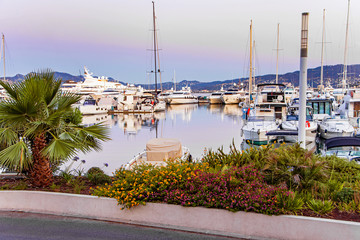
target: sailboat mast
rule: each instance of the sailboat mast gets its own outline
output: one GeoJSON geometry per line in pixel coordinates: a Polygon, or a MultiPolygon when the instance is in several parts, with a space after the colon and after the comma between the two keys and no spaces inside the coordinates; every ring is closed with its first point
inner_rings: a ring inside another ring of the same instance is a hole
{"type": "Polygon", "coordinates": [[[348,0],[348,7],[347,18],[346,29],[345,42],[344,59],[343,76],[343,91],[344,91],[346,87],[347,75],[347,65],[346,61],[347,59],[348,37],[349,19],[350,1],[351,0],[348,0]]]}
{"type": "Polygon", "coordinates": [[[4,67],[3,65],[4,69],[4,82],[6,80],[5,65],[5,43],[4,34],[2,34],[2,44],[3,48],[2,46],[3,54],[3,59],[4,67]]]}
{"type": "Polygon", "coordinates": [[[276,65],[276,84],[278,84],[278,65],[279,49],[279,25],[280,25],[278,22],[277,29],[277,47],[276,51],[277,50],[276,65]]]}
{"type": "Polygon", "coordinates": [[[153,27],[154,35],[153,33],[154,53],[154,66],[155,82],[155,98],[157,95],[157,46],[156,33],[156,29],[155,12],[155,8],[154,1],[152,1],[153,7],[153,27]]]}
{"type": "MultiPolygon", "coordinates": [[[[160,87],[161,91],[163,90],[162,85],[161,71],[160,68],[161,70],[160,63],[159,51],[158,42],[158,37],[156,37],[156,42],[157,52],[158,68],[159,77],[160,83],[160,87]]],[[[156,34],[157,36],[157,31],[156,34]]]]}
{"type": "Polygon", "coordinates": [[[251,19],[250,30],[250,64],[249,81],[249,103],[251,103],[252,93],[252,21],[251,19]]]}
{"type": "Polygon", "coordinates": [[[255,55],[256,57],[255,53],[256,55],[255,48],[256,50],[255,45],[255,39],[253,42],[253,54],[254,58],[253,71],[253,84],[254,88],[256,86],[255,84],[256,74],[255,69],[256,71],[255,65],[256,61],[255,60],[255,55]]]}
{"type": "Polygon", "coordinates": [[[176,91],[176,79],[175,68],[174,70],[174,78],[173,76],[174,84],[174,91],[176,91]]]}
{"type": "Polygon", "coordinates": [[[323,9],[323,23],[322,40],[321,57],[321,66],[320,81],[320,85],[321,87],[320,92],[322,93],[324,88],[323,81],[323,63],[324,47],[325,30],[325,9],[323,9]]]}

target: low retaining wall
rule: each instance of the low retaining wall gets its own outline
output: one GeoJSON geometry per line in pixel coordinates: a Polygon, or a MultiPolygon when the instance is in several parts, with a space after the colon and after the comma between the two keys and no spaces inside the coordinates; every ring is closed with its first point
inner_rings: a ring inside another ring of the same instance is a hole
{"type": "Polygon", "coordinates": [[[235,213],[224,210],[199,207],[185,207],[174,205],[155,203],[149,203],[145,206],[139,206],[131,209],[121,210],[115,199],[105,198],[101,198],[93,196],[47,192],[25,191],[0,191],[0,211],[20,211],[70,216],[129,223],[207,233],[241,237],[246,237],[258,239],[332,239],[360,239],[360,223],[295,216],[269,216],[255,213],[237,212],[235,213]]]}

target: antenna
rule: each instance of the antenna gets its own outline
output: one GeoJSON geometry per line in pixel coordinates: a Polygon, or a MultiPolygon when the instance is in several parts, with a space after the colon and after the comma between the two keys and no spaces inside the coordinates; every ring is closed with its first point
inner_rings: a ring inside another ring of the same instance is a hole
{"type": "Polygon", "coordinates": [[[4,67],[3,65],[4,69],[4,81],[6,80],[5,65],[5,38],[3,32],[2,35],[2,45],[3,59],[4,67]]]}
{"type": "Polygon", "coordinates": [[[153,9],[153,28],[154,26],[153,32],[154,30],[153,38],[154,38],[153,42],[154,46],[154,65],[155,83],[155,99],[157,96],[157,64],[157,48],[156,31],[156,27],[155,12],[155,8],[154,1],[152,1],[153,9]]]}
{"type": "Polygon", "coordinates": [[[343,88],[343,92],[346,87],[347,75],[347,61],[346,63],[347,58],[348,38],[349,20],[350,1],[351,0],[348,0],[348,4],[347,19],[346,28],[345,43],[344,58],[343,75],[343,82],[342,80],[343,88]]]}

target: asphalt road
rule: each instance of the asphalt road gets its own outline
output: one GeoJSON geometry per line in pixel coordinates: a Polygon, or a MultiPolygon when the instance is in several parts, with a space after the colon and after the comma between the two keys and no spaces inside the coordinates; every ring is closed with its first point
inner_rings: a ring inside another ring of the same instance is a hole
{"type": "Polygon", "coordinates": [[[107,239],[140,240],[147,239],[145,240],[186,239],[234,239],[232,238],[180,231],[176,231],[165,229],[148,227],[110,222],[58,216],[39,214],[12,212],[0,212],[0,240],[46,240],[55,240],[64,239],[68,240],[77,239],[107,239]]]}

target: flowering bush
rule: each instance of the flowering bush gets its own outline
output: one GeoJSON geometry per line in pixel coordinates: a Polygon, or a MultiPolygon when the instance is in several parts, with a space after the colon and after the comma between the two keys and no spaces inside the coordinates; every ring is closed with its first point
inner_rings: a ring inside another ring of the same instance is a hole
{"type": "Polygon", "coordinates": [[[94,195],[111,197],[116,199],[125,208],[129,208],[141,204],[145,205],[146,202],[163,202],[182,205],[183,206],[202,206],[206,207],[227,209],[233,211],[243,210],[269,214],[277,214],[281,213],[277,203],[277,194],[284,192],[284,189],[269,186],[264,182],[263,177],[253,166],[241,167],[235,167],[227,170],[216,172],[211,172],[207,163],[194,163],[170,161],[167,166],[140,165],[131,171],[121,169],[116,172],[115,181],[110,185],[103,187],[99,187],[94,191],[94,195]]]}
{"type": "Polygon", "coordinates": [[[122,168],[115,172],[115,180],[109,185],[95,189],[93,193],[94,195],[111,197],[117,199],[118,203],[123,205],[123,208],[129,208],[140,204],[145,205],[146,202],[151,202],[162,201],[167,193],[166,191],[183,185],[185,182],[190,180],[195,174],[196,170],[205,169],[209,168],[207,164],[192,163],[169,160],[166,166],[156,166],[148,164],[143,164],[135,166],[133,170],[129,171],[122,168]]]}
{"type": "Polygon", "coordinates": [[[222,172],[213,173],[197,171],[195,176],[192,176],[190,180],[186,182],[183,186],[166,191],[164,202],[182,205],[183,206],[202,206],[212,208],[216,208],[227,209],[231,211],[250,211],[268,214],[280,214],[278,206],[277,198],[276,194],[285,190],[269,186],[264,181],[259,171],[250,166],[240,168],[236,167],[222,172]]]}

